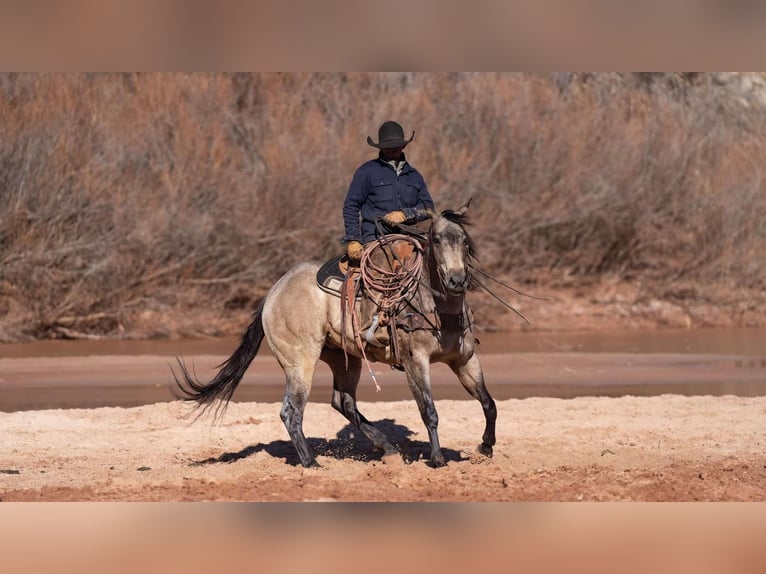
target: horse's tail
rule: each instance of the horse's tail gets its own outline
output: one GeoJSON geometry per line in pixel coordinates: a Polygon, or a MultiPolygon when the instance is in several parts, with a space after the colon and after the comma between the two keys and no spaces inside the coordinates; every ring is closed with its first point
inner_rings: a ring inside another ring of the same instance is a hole
{"type": "Polygon", "coordinates": [[[265,299],[260,302],[254,314],[252,322],[243,335],[238,347],[234,352],[225,362],[218,366],[220,369],[216,376],[207,384],[201,382],[193,375],[189,371],[182,360],[177,358],[180,369],[180,378],[173,370],[173,375],[176,385],[171,392],[178,399],[191,402],[196,402],[198,407],[202,409],[201,415],[216,404],[216,418],[220,417],[231,399],[244,374],[255,357],[264,338],[262,316],[265,299]]]}

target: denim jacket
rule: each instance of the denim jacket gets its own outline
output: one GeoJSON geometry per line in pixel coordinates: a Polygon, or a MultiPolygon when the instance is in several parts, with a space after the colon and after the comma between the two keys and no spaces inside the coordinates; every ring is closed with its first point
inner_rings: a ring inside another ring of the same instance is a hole
{"type": "Polygon", "coordinates": [[[391,211],[403,211],[407,220],[420,220],[425,209],[434,210],[434,204],[422,175],[403,158],[404,164],[398,176],[392,166],[379,157],[364,163],[356,170],[343,205],[343,215],[345,231],[343,242],[358,241],[365,243],[375,239],[378,235],[375,221],[391,211]]]}

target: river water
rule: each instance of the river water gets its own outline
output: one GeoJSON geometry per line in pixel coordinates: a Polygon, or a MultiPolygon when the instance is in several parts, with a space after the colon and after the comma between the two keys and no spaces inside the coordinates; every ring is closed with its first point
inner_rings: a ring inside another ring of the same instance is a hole
{"type": "MultiPolygon", "coordinates": [[[[766,328],[718,329],[671,330],[607,332],[548,332],[542,331],[490,333],[477,334],[482,353],[563,353],[670,353],[759,356],[766,355],[766,328]]],[[[0,344],[0,357],[55,357],[101,355],[150,355],[175,356],[204,354],[229,355],[237,346],[238,338],[174,340],[123,340],[75,341],[63,340],[43,341],[21,344],[0,344]]],[[[265,344],[259,353],[269,354],[265,344]]]]}
{"type": "MultiPolygon", "coordinates": [[[[489,388],[496,399],[539,397],[616,396],[632,395],[643,396],[667,394],[766,396],[766,328],[744,329],[709,329],[639,332],[524,332],[479,334],[481,359],[489,388]]],[[[239,344],[236,338],[211,340],[43,341],[26,344],[0,344],[0,411],[59,408],[126,407],[171,400],[172,369],[176,356],[187,359],[201,380],[210,380],[219,365],[239,344]]],[[[247,372],[234,398],[239,401],[280,402],[284,391],[284,377],[265,344],[247,372]]],[[[378,363],[373,367],[384,391],[377,394],[365,369],[357,395],[360,401],[412,399],[404,375],[378,363]]],[[[435,399],[471,399],[445,365],[433,365],[431,380],[435,399]]],[[[320,362],[314,380],[310,401],[328,402],[333,387],[329,369],[320,362]]]]}

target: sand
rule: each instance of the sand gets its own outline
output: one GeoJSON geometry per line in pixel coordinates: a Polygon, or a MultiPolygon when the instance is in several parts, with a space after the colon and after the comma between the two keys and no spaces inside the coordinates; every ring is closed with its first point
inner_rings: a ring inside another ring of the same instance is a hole
{"type": "Polygon", "coordinates": [[[278,402],[232,402],[220,424],[203,417],[195,422],[187,404],[162,402],[140,406],[0,412],[0,501],[602,501],[762,501],[766,499],[766,397],[658,395],[648,396],[507,399],[498,401],[497,443],[491,460],[474,454],[484,426],[480,405],[472,400],[437,400],[440,438],[448,464],[441,469],[428,466],[428,437],[413,400],[360,402],[361,411],[391,437],[402,455],[384,463],[371,449],[371,444],[326,403],[312,402],[307,407],[304,430],[322,468],[308,470],[301,467],[278,414],[278,402]]]}

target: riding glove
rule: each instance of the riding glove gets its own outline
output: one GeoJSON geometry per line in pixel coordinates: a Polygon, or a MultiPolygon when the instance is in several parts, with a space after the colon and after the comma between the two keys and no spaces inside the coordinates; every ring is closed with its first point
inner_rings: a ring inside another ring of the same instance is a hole
{"type": "Polygon", "coordinates": [[[362,256],[364,248],[362,244],[358,241],[349,241],[346,245],[346,251],[349,259],[356,261],[360,260],[362,256]]]}
{"type": "Polygon", "coordinates": [[[401,223],[403,223],[406,219],[404,212],[400,211],[393,211],[386,214],[383,219],[387,224],[391,225],[395,225],[401,223]]]}

